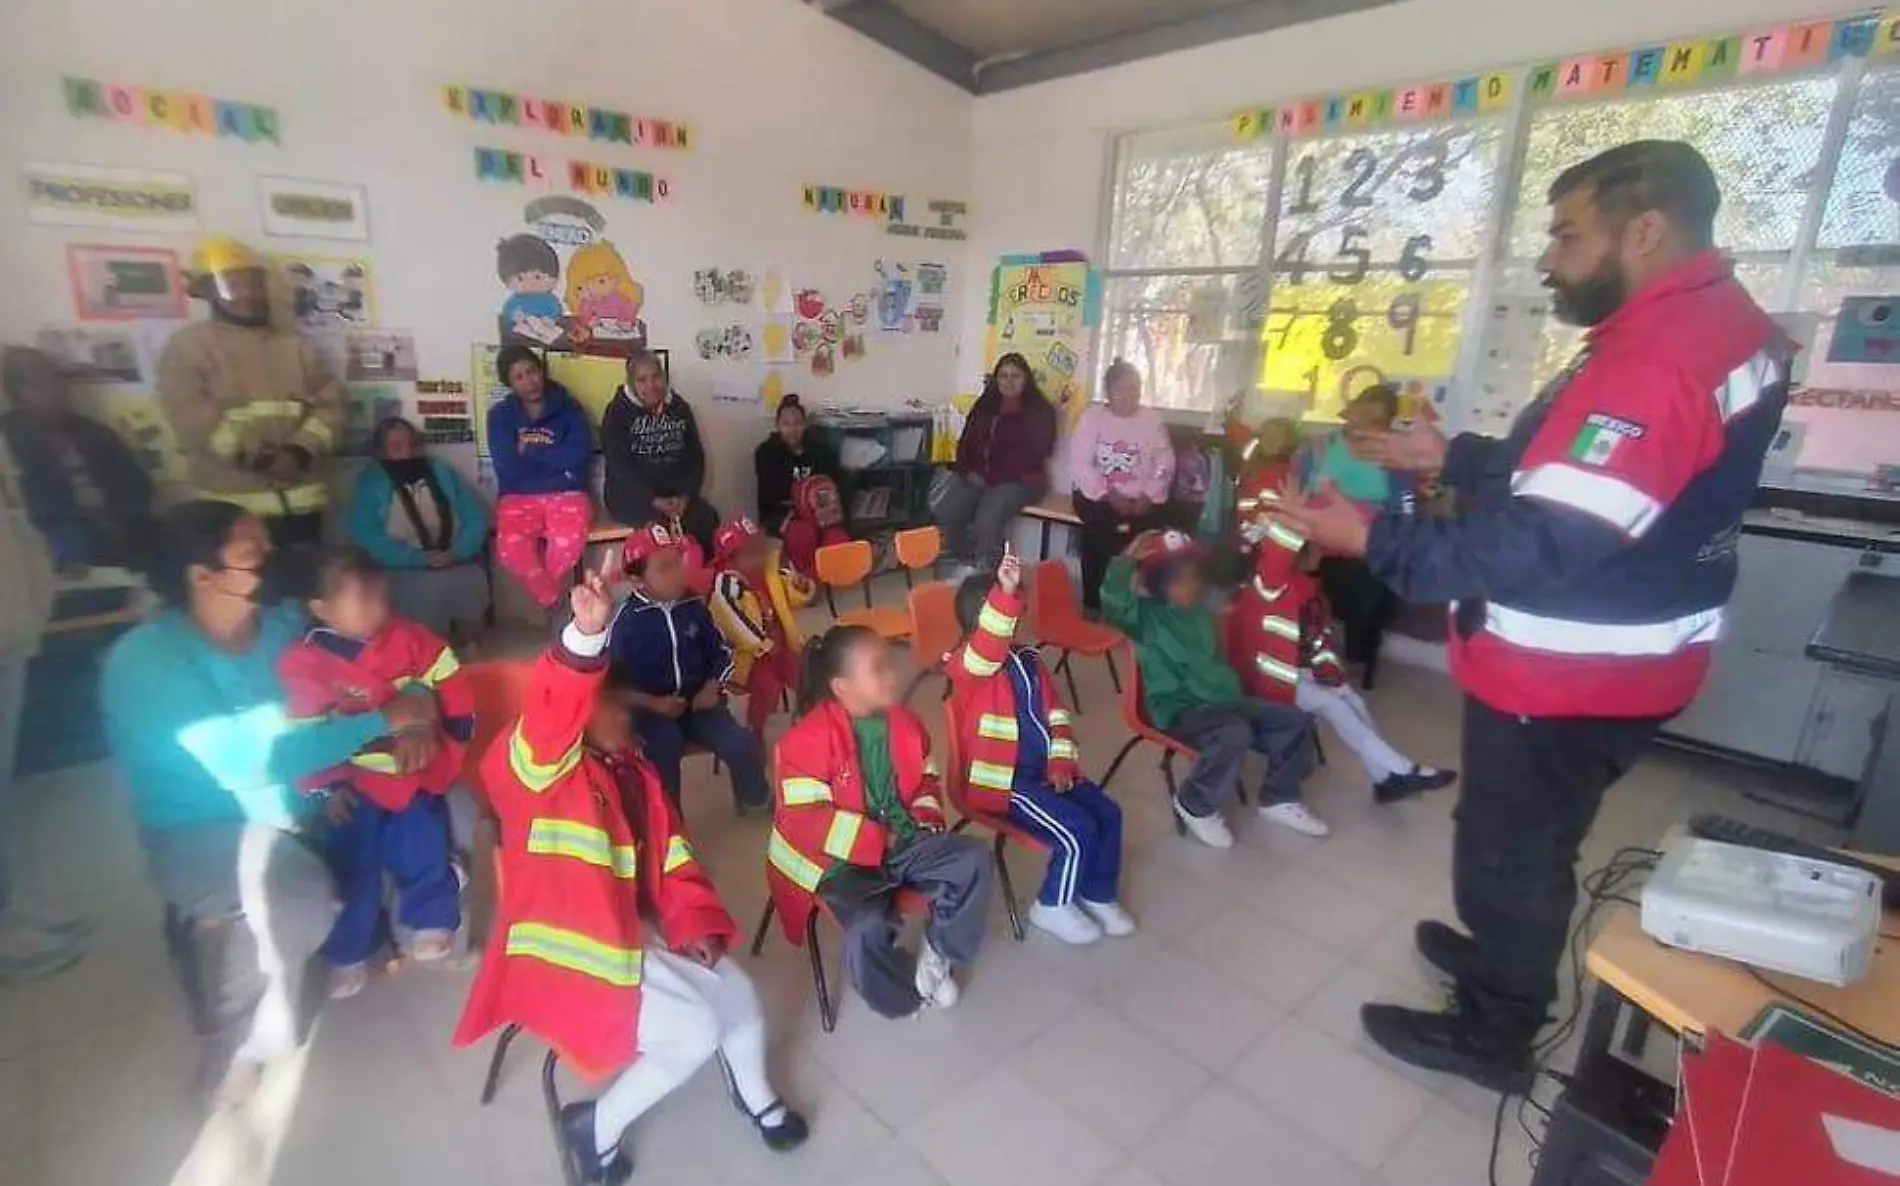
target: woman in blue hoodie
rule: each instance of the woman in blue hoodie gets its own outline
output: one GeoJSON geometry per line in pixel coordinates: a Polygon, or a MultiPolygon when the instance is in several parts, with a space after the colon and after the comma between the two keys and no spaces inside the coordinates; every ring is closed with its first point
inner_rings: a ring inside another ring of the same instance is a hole
{"type": "Polygon", "coordinates": [[[371,461],[359,471],[350,505],[349,532],[353,541],[371,554],[391,575],[391,595],[398,613],[453,641],[461,641],[485,615],[489,600],[488,582],[478,563],[490,524],[490,513],[479,493],[448,462],[426,455],[422,433],[406,419],[391,417],[376,425],[371,441],[371,461]]]}
{"type": "Polygon", "coordinates": [[[572,572],[584,553],[592,516],[591,500],[587,492],[587,464],[593,448],[592,433],[584,411],[562,385],[549,379],[542,359],[524,345],[504,347],[497,356],[497,375],[511,393],[488,411],[488,438],[499,496],[496,511],[496,555],[502,567],[515,576],[539,605],[552,608],[564,594],[572,572]]]}

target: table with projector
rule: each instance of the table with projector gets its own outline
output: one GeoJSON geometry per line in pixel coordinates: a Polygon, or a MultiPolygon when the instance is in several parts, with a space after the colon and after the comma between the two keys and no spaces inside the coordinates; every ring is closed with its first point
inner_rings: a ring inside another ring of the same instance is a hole
{"type": "Polygon", "coordinates": [[[1643,1182],[1674,1101],[1672,1088],[1641,1069],[1649,1036],[1658,1027],[1685,1041],[1715,1031],[1738,1037],[1770,1004],[1785,1004],[1881,1043],[1900,1046],[1900,910],[1891,909],[1882,876],[1900,877],[1900,858],[1829,852],[1747,828],[1730,833],[1699,824],[1672,827],[1659,844],[1663,854],[1642,891],[1640,907],[1616,903],[1588,949],[1584,966],[1596,982],[1572,1079],[1554,1107],[1534,1186],[1643,1182]],[[1755,845],[1710,841],[1696,832],[1754,839],[1755,845]],[[1854,865],[1817,859],[1839,855],[1854,865]]]}

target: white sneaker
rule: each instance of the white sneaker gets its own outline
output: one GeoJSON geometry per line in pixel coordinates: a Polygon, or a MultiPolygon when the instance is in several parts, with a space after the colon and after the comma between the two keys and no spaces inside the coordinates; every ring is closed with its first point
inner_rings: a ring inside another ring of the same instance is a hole
{"type": "Polygon", "coordinates": [[[1217,849],[1231,849],[1235,843],[1233,835],[1223,818],[1216,812],[1203,817],[1191,815],[1176,799],[1173,803],[1174,812],[1184,825],[1189,835],[1209,847],[1217,849]]]}
{"type": "Polygon", "coordinates": [[[1262,806],[1258,809],[1260,817],[1266,821],[1310,837],[1323,838],[1329,835],[1331,830],[1328,824],[1313,813],[1301,802],[1295,801],[1262,806]]]}
{"type": "Polygon", "coordinates": [[[927,1003],[936,1008],[947,1009],[954,1007],[960,999],[960,989],[955,979],[950,963],[927,940],[921,945],[915,978],[915,986],[918,993],[927,1003]]]}
{"type": "Polygon", "coordinates": [[[1101,940],[1104,929],[1080,906],[1074,903],[1060,906],[1052,906],[1037,902],[1031,908],[1028,919],[1030,924],[1063,942],[1074,945],[1085,945],[1101,940]]]}
{"type": "Polygon", "coordinates": [[[0,922],[0,983],[36,981],[64,972],[81,961],[86,952],[86,944],[76,935],[31,927],[10,917],[0,922]]]}
{"type": "Polygon", "coordinates": [[[1117,902],[1094,902],[1083,900],[1081,905],[1105,935],[1112,937],[1123,937],[1133,934],[1137,928],[1136,921],[1129,912],[1117,902]]]}
{"type": "Polygon", "coordinates": [[[366,961],[351,964],[335,966],[330,969],[328,980],[328,995],[330,1000],[342,1000],[351,998],[361,993],[367,985],[369,978],[369,969],[366,961]]]}
{"type": "Polygon", "coordinates": [[[455,932],[446,929],[433,928],[419,930],[413,933],[406,953],[408,957],[418,962],[436,962],[447,958],[453,951],[455,932]]]}

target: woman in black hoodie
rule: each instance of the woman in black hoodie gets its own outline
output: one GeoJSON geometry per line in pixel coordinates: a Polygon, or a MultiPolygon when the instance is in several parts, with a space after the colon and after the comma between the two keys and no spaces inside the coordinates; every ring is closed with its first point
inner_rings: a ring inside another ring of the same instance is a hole
{"type": "Polygon", "coordinates": [[[627,360],[627,382],[607,406],[600,431],[605,478],[603,498],[608,513],[621,525],[635,527],[656,521],[675,525],[698,541],[706,556],[713,555],[713,538],[719,523],[719,512],[701,496],[705,478],[705,453],[694,415],[684,399],[669,390],[665,370],[656,354],[639,350],[627,360]]]}

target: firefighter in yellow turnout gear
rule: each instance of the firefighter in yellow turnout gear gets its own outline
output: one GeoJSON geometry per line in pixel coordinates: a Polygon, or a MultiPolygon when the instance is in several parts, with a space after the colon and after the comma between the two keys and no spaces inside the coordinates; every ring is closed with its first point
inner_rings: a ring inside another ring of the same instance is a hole
{"type": "Polygon", "coordinates": [[[190,293],[210,303],[211,319],[183,327],[170,338],[157,363],[157,394],[198,495],[234,503],[263,518],[277,544],[319,542],[327,493],[317,462],[334,450],[343,430],[346,395],[342,384],[289,325],[274,320],[265,259],[234,239],[211,239],[195,255],[190,293]]]}

